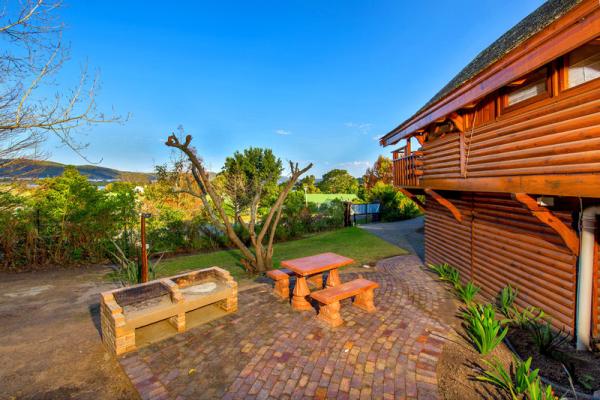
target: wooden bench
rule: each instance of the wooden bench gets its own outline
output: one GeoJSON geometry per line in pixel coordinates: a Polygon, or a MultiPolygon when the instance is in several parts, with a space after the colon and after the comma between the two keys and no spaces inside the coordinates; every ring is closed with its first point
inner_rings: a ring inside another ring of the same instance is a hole
{"type": "Polygon", "coordinates": [[[289,299],[289,295],[290,293],[289,288],[290,284],[289,281],[289,277],[294,274],[291,270],[287,269],[279,269],[275,270],[270,270],[265,274],[274,281],[274,294],[284,299],[289,299]]]}
{"type": "Polygon", "coordinates": [[[353,305],[362,309],[368,312],[372,312],[376,311],[373,301],[374,293],[374,289],[379,287],[379,283],[360,278],[333,287],[313,292],[309,295],[315,300],[319,302],[321,306],[317,318],[334,327],[341,325],[343,321],[340,314],[340,301],[347,298],[355,297],[353,305]]]}

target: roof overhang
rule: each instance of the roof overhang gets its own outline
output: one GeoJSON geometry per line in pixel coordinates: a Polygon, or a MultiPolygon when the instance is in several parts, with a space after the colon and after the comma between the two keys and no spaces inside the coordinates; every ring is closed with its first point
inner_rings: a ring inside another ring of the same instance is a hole
{"type": "Polygon", "coordinates": [[[487,95],[517,79],[580,46],[600,35],[600,2],[596,0],[586,0],[563,16],[509,52],[469,80],[401,124],[380,139],[380,145],[385,146],[392,145],[403,139],[413,136],[428,125],[472,103],[476,102],[487,95]]]}

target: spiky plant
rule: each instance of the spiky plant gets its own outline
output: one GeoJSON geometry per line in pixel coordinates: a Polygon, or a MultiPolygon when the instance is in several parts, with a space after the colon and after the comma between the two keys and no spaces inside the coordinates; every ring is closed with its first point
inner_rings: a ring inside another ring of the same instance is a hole
{"type": "Polygon", "coordinates": [[[463,314],[464,324],[467,334],[477,349],[481,354],[485,355],[492,351],[504,338],[508,331],[508,327],[503,327],[500,321],[496,319],[494,307],[490,304],[480,305],[482,304],[471,304],[463,314]]]}
{"type": "Polygon", "coordinates": [[[472,304],[475,297],[480,289],[478,286],[474,285],[472,281],[469,281],[465,286],[460,284],[455,285],[455,290],[457,295],[461,300],[461,301],[467,305],[472,304]]]}

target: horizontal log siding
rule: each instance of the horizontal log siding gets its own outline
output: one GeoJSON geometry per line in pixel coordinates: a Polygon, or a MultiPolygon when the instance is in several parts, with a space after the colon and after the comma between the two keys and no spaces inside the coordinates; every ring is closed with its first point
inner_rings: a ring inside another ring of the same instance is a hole
{"type": "MultiPolygon", "coordinates": [[[[446,209],[438,205],[433,199],[427,198],[426,229],[426,262],[447,262],[457,267],[465,279],[471,279],[482,288],[482,295],[492,302],[501,289],[509,283],[520,289],[517,304],[522,307],[533,305],[541,308],[554,318],[554,324],[572,333],[574,325],[575,291],[576,285],[576,260],[556,233],[538,220],[508,195],[492,193],[465,193],[460,194],[460,201],[452,200],[463,213],[463,223],[458,223],[446,209]]],[[[571,213],[559,212],[555,214],[568,225],[572,224],[571,213]]]]}
{"type": "Polygon", "coordinates": [[[423,151],[424,174],[427,178],[436,179],[460,178],[460,154],[459,135],[455,132],[433,141],[424,143],[421,150],[423,151]]]}
{"type": "MultiPolygon", "coordinates": [[[[471,275],[471,222],[467,219],[463,219],[463,222],[458,222],[447,209],[428,196],[426,200],[425,236],[426,262],[432,264],[447,263],[452,265],[459,270],[464,281],[470,279],[471,275]]],[[[453,204],[455,204],[462,213],[469,213],[471,206],[471,200],[463,200],[459,201],[453,200],[453,204]]]]}
{"type": "Polygon", "coordinates": [[[465,146],[467,150],[467,177],[482,177],[554,174],[558,172],[567,173],[600,173],[600,87],[574,96],[567,96],[548,104],[522,112],[501,116],[496,122],[477,128],[473,132],[467,131],[465,135],[465,146]]]}
{"type": "MultiPolygon", "coordinates": [[[[510,283],[519,289],[520,293],[517,300],[518,305],[524,307],[531,305],[539,307],[554,318],[557,326],[565,326],[570,332],[574,326],[574,316],[576,285],[576,258],[567,248],[560,237],[550,228],[543,224],[520,205],[507,195],[489,194],[477,194],[473,196],[474,203],[473,236],[473,268],[476,282],[481,285],[483,293],[489,298],[494,298],[503,287],[510,283]]],[[[572,224],[571,213],[554,212],[567,226],[572,224]]]]}

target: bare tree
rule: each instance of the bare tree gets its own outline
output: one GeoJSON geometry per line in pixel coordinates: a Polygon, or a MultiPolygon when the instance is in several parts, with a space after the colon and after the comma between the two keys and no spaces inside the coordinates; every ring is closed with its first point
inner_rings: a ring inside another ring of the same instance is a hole
{"type": "Polygon", "coordinates": [[[175,188],[176,192],[185,193],[200,198],[211,221],[218,229],[225,233],[230,240],[242,253],[244,266],[251,272],[264,272],[272,267],[273,245],[277,226],[280,220],[284,202],[288,194],[300,176],[312,167],[312,163],[303,168],[299,168],[298,164],[290,161],[290,176],[273,205],[260,222],[258,210],[263,192],[263,186],[253,188],[253,195],[249,203],[249,221],[245,222],[236,211],[236,217],[230,217],[226,211],[226,201],[219,193],[211,181],[202,161],[197,155],[196,150],[190,146],[192,138],[189,134],[182,143],[176,135],[172,133],[168,138],[166,145],[179,150],[183,153],[189,162],[190,168],[190,174],[186,175],[188,179],[178,180],[179,185],[175,188]],[[236,222],[247,232],[250,239],[251,246],[247,246],[236,232],[235,227],[236,222]]]}
{"type": "Polygon", "coordinates": [[[21,2],[0,0],[0,159],[37,158],[41,157],[39,145],[51,135],[55,135],[62,143],[81,155],[81,151],[85,146],[74,139],[73,132],[79,128],[97,123],[119,121],[120,117],[107,117],[97,111],[95,100],[98,83],[97,76],[90,79],[86,67],[78,78],[78,82],[72,90],[57,93],[52,97],[47,97],[48,89],[55,84],[53,77],[67,59],[68,53],[62,42],[62,34],[64,26],[56,16],[62,2],[55,0],[22,0],[21,2]]]}

